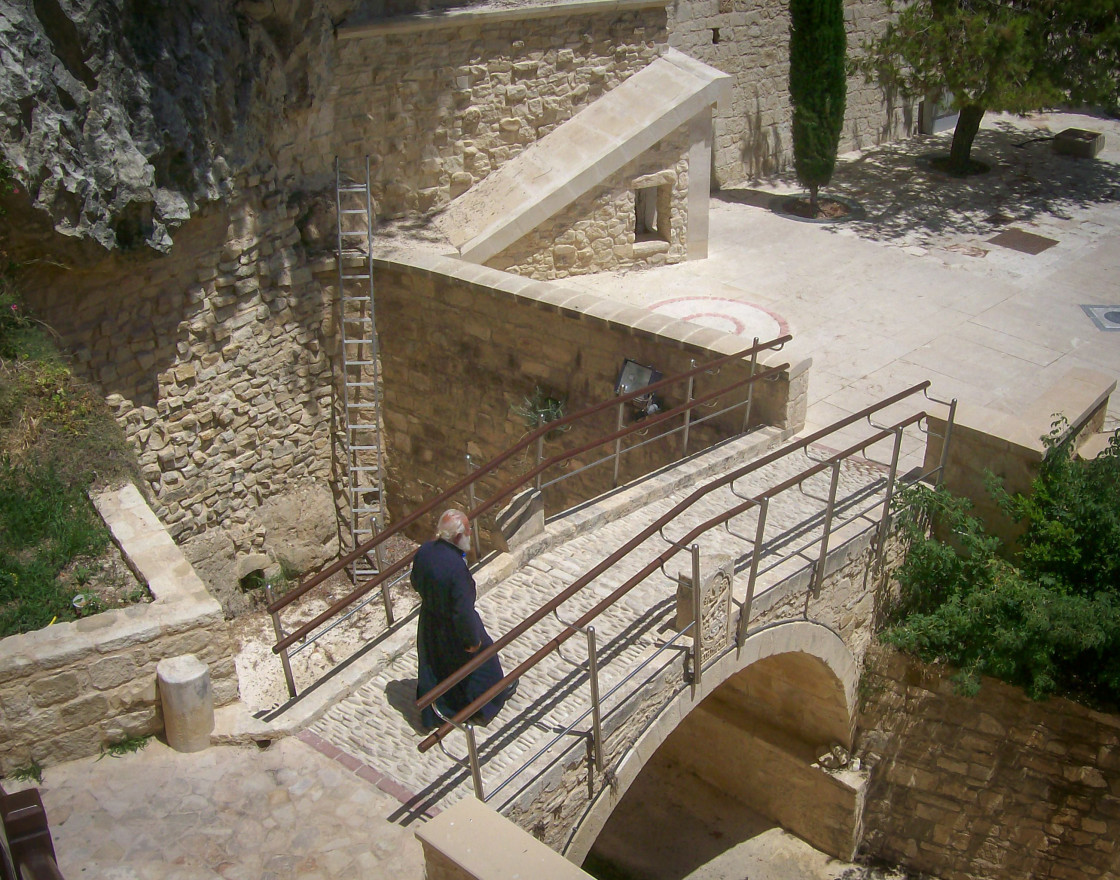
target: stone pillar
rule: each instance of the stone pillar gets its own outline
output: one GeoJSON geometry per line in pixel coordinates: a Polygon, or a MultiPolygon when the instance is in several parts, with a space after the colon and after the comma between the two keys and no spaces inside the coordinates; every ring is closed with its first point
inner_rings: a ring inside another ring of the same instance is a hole
{"type": "Polygon", "coordinates": [[[214,725],[213,695],[208,666],[192,654],[161,660],[157,666],[157,676],[162,706],[167,743],[174,749],[181,752],[194,752],[207,748],[214,725]]]}

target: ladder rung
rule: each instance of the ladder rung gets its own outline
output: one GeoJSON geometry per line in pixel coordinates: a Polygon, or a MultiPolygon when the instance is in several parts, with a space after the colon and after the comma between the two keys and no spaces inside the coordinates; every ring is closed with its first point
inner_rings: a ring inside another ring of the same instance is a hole
{"type": "Polygon", "coordinates": [[[349,430],[374,430],[380,426],[375,423],[371,424],[367,423],[358,423],[349,425],[349,430]]]}
{"type": "Polygon", "coordinates": [[[368,274],[342,274],[341,277],[344,281],[349,280],[367,280],[372,277],[368,274]]]}
{"type": "Polygon", "coordinates": [[[366,209],[343,209],[340,213],[344,215],[366,215],[367,213],[366,209]]]}
{"type": "Polygon", "coordinates": [[[378,445],[353,445],[349,447],[351,451],[376,451],[381,447],[378,445]]]}
{"type": "Polygon", "coordinates": [[[349,469],[355,472],[364,472],[377,471],[381,469],[377,466],[354,466],[349,469]]]}
{"type": "Polygon", "coordinates": [[[346,405],[351,408],[360,409],[369,409],[378,407],[378,403],[373,401],[355,401],[346,405]]]}
{"type": "Polygon", "coordinates": [[[363,192],[367,192],[367,187],[362,184],[349,184],[347,185],[342,185],[338,186],[338,192],[344,193],[363,192]]]}

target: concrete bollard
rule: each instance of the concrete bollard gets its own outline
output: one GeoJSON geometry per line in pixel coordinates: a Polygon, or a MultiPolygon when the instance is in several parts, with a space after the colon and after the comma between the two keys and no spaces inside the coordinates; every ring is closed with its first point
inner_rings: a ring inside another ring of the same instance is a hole
{"type": "Polygon", "coordinates": [[[161,700],[167,742],[174,749],[181,752],[196,752],[209,746],[211,732],[214,726],[213,695],[208,666],[192,654],[163,659],[157,665],[157,677],[161,700]]]}

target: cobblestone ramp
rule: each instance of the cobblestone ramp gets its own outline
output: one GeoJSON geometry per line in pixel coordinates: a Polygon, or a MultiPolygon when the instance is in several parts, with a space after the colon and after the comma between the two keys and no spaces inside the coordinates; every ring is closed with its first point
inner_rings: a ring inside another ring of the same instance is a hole
{"type": "MultiPolygon", "coordinates": [[[[396,783],[393,787],[405,804],[394,818],[399,820],[440,809],[473,792],[468,771],[435,748],[422,755],[416,747],[424,735],[413,703],[416,675],[414,641],[400,641],[377,672],[348,698],[328,710],[310,729],[314,734],[396,783]]],[[[484,786],[488,794],[516,773],[508,788],[490,802],[499,807],[556,756],[554,750],[540,757],[527,772],[520,766],[590,707],[586,659],[586,640],[578,635],[523,677],[516,695],[488,728],[477,728],[484,786]]],[[[671,480],[668,473],[648,480],[646,505],[547,550],[478,599],[478,610],[494,638],[510,629],[701,485],[667,493],[658,489],[671,480]]],[[[689,553],[682,552],[597,619],[600,689],[603,694],[674,634],[676,583],[670,577],[692,571],[689,553]]],[[[563,605],[559,613],[566,620],[574,620],[655,558],[697,525],[815,464],[811,450],[793,453],[735,483],[736,492],[724,488],[709,495],[631,554],[563,605]]],[[[777,497],[770,503],[758,590],[766,590],[812,564],[818,551],[831,474],[829,469],[777,497]]],[[[879,518],[885,484],[886,469],[864,460],[852,460],[841,469],[830,547],[839,547],[846,535],[867,529],[879,518]]],[[[720,527],[699,538],[702,560],[715,552],[737,557],[736,600],[744,599],[751,543],[720,527]]],[[[551,615],[502,652],[503,667],[509,672],[565,627],[551,615]]],[[[758,516],[753,510],[730,523],[732,532],[753,537],[758,516]]],[[[665,651],[650,666],[684,662],[680,651],[665,651]]],[[[464,737],[454,732],[445,742],[450,751],[465,755],[464,737]]],[[[625,698],[628,688],[603,704],[605,713],[625,698]]],[[[629,684],[638,686],[654,674],[652,667],[629,684]]],[[[585,732],[591,724],[583,720],[576,729],[585,732]]]]}

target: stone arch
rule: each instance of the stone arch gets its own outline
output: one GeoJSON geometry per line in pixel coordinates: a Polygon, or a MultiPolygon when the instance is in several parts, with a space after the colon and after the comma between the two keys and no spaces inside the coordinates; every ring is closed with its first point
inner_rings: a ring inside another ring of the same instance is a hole
{"type": "Polygon", "coordinates": [[[782,803],[763,804],[760,810],[825,852],[840,858],[851,858],[858,843],[864,779],[841,779],[811,767],[818,746],[835,741],[850,748],[855,726],[859,665],[839,634],[823,624],[800,620],[772,624],[749,636],[740,652],[731,651],[704,672],[702,686],[694,698],[687,688],[651,721],[619,766],[614,784],[599,794],[573,832],[564,853],[572,862],[582,863],[616,806],[647,764],[661,747],[676,748],[670,735],[703,735],[706,748],[691,751],[699,757],[697,769],[740,798],[768,785],[760,766],[760,752],[751,757],[737,739],[765,752],[770,771],[782,774],[782,803]],[[796,785],[799,796],[791,798],[787,785],[796,785]]]}

